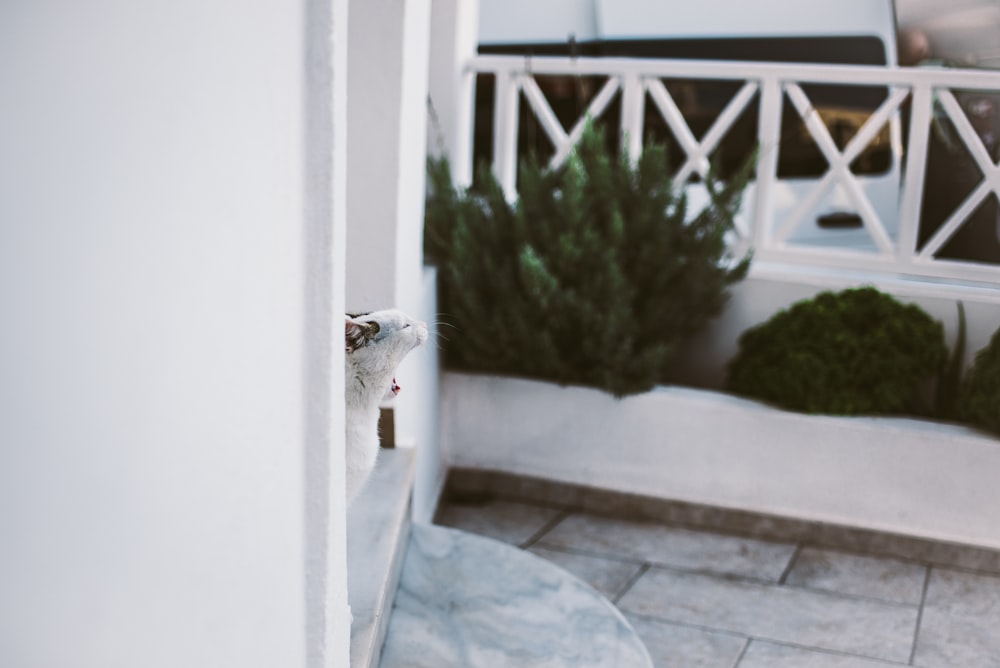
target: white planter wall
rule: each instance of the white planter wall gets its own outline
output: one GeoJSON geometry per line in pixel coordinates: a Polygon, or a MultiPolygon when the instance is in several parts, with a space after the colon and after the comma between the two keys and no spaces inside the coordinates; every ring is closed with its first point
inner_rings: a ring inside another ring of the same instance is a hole
{"type": "Polygon", "coordinates": [[[560,387],[543,382],[446,372],[442,381],[442,448],[449,466],[494,470],[655,497],[1000,549],[1000,488],[995,479],[1000,467],[1000,440],[961,427],[904,419],[824,417],[782,412],[754,402],[712,392],[678,387],[660,387],[649,393],[620,400],[594,389],[560,387]]]}

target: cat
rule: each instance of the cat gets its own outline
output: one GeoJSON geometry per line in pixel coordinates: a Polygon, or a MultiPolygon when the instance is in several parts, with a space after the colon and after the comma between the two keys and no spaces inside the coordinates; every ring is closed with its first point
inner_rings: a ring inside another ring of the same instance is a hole
{"type": "Polygon", "coordinates": [[[412,319],[399,310],[383,310],[366,314],[345,316],[346,469],[348,506],[357,497],[374,468],[379,448],[378,424],[380,403],[398,394],[400,389],[394,377],[396,367],[409,352],[424,343],[428,336],[427,324],[412,319]]]}

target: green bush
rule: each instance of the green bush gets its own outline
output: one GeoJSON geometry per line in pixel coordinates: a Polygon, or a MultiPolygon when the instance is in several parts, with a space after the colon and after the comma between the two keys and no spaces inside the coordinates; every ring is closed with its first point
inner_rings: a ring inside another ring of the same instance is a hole
{"type": "Polygon", "coordinates": [[[977,353],[973,365],[964,382],[958,408],[959,418],[1000,434],[1000,328],[992,337],[987,347],[977,353]]]}
{"type": "Polygon", "coordinates": [[[835,292],[826,292],[797,303],[763,323],[744,332],[739,341],[739,351],[729,365],[727,383],[731,391],[801,412],[840,414],[880,414],[923,413],[919,390],[922,383],[937,377],[946,363],[947,353],[942,325],[917,306],[905,305],[873,288],[866,287],[835,292]]]}
{"type": "Polygon", "coordinates": [[[727,286],[745,276],[750,257],[737,262],[728,255],[726,238],[752,165],[725,186],[712,178],[706,180],[712,203],[688,221],[687,201],[672,190],[664,147],[647,147],[634,167],[625,155],[608,155],[601,132],[590,127],[566,165],[551,171],[529,162],[520,166],[518,202],[508,204],[497,181],[485,170],[478,175],[478,192],[457,191],[451,182],[447,162],[430,162],[425,241],[426,255],[438,264],[441,307],[455,329],[444,355],[449,366],[470,370],[543,378],[561,383],[597,386],[618,396],[645,391],[663,379],[677,344],[719,313],[727,297],[727,286]]]}

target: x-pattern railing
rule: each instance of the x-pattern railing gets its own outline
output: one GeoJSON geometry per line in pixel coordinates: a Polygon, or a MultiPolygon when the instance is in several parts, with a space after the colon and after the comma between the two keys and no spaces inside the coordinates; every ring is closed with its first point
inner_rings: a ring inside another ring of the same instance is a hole
{"type": "Polygon", "coordinates": [[[711,155],[732,125],[744,111],[758,90],[758,84],[753,81],[746,82],[721,112],[700,141],[696,139],[681,111],[661,79],[646,77],[643,82],[646,90],[685,152],[686,160],[674,176],[677,187],[684,187],[694,172],[703,177],[708,175],[711,155]]]}
{"type": "Polygon", "coordinates": [[[946,89],[937,89],[936,94],[939,101],[971,155],[977,166],[982,172],[984,178],[946,221],[920,252],[921,259],[931,259],[974,210],[992,193],[1000,198],[1000,163],[996,163],[990,155],[952,92],[946,89]]]}
{"type": "Polygon", "coordinates": [[[759,148],[754,204],[747,228],[740,230],[759,257],[784,261],[829,264],[906,274],[982,280],[1000,283],[1000,265],[942,260],[934,257],[991,192],[1000,199],[1000,167],[990,156],[952,91],[965,89],[1000,94],[1000,73],[959,70],[604,58],[524,58],[517,56],[480,56],[473,60],[468,74],[491,73],[496,77],[493,169],[505,191],[512,197],[516,194],[518,109],[521,94],[555,148],[550,167],[562,165],[581,136],[588,118],[599,118],[621,94],[621,131],[632,156],[640,152],[647,95],[686,155],[673,177],[677,187],[683,187],[693,175],[707,175],[711,154],[756,96],[759,106],[757,136],[759,148]],[[929,133],[935,105],[945,112],[985,177],[919,250],[917,242],[929,133]],[[909,100],[911,128],[899,197],[897,233],[882,219],[851,164],[909,100]],[[770,199],[776,183],[783,100],[789,99],[829,166],[810,191],[781,221],[775,218],[770,199]],[[878,252],[874,253],[833,251],[788,244],[788,239],[830,191],[839,186],[845,190],[878,252]],[[804,89],[803,84],[824,84],[886,88],[888,95],[841,151],[804,89]],[[699,140],[663,80],[675,79],[743,82],[699,140]],[[565,130],[534,77],[542,75],[598,76],[607,79],[569,131],[565,130]]]}
{"type": "Polygon", "coordinates": [[[776,235],[778,240],[785,241],[807,215],[835,185],[840,184],[846,189],[861,218],[863,223],[879,250],[885,253],[893,253],[894,246],[889,234],[856,176],[851,172],[850,165],[861,153],[889,121],[891,116],[908,96],[908,90],[896,89],[866,121],[842,152],[836,145],[828,129],[799,85],[795,83],[784,83],[783,89],[804,122],[810,134],[827,160],[830,167],[813,190],[781,224],[776,235]]]}

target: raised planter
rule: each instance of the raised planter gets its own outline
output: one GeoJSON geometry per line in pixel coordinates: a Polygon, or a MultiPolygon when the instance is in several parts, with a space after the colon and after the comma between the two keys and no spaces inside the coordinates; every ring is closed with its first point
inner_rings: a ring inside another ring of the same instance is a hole
{"type": "Polygon", "coordinates": [[[442,450],[447,466],[491,470],[618,492],[903,535],[995,550],[1000,549],[1000,440],[969,428],[913,419],[812,416],[778,410],[762,404],[716,392],[680,387],[659,387],[648,393],[619,400],[596,390],[519,379],[448,372],[442,377],[442,450]]]}

